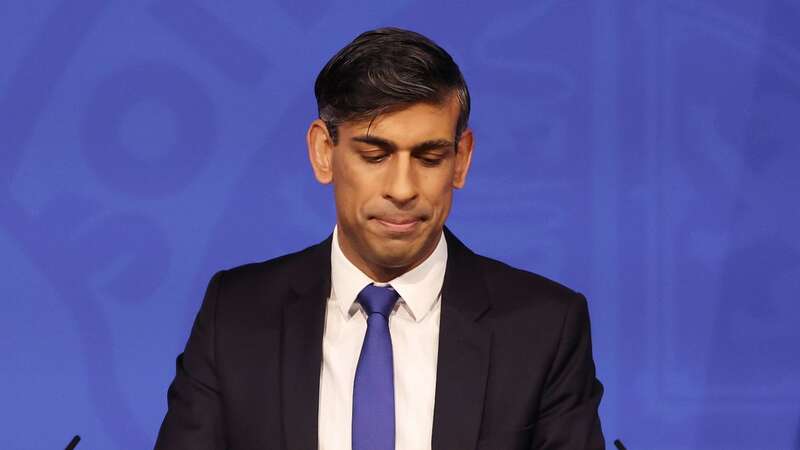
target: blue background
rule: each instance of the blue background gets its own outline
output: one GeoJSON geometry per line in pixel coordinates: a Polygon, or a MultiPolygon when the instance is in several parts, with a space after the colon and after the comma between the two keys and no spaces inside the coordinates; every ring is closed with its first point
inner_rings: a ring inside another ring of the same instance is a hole
{"type": "Polygon", "coordinates": [[[800,177],[800,7],[797,2],[654,0],[437,2],[299,1],[18,1],[0,1],[0,392],[0,448],[57,449],[80,432],[82,449],[150,449],[166,408],[166,391],[208,279],[215,270],[300,249],[329,235],[334,222],[331,190],[315,183],[305,155],[304,132],[315,115],[312,81],[328,57],[363,30],[386,25],[407,27],[429,35],[452,53],[471,87],[477,144],[468,186],[457,194],[449,225],[472,249],[558,280],[586,294],[590,303],[598,375],[608,389],[600,409],[607,439],[621,437],[630,449],[800,449],[800,307],[797,302],[800,285],[800,177]]]}

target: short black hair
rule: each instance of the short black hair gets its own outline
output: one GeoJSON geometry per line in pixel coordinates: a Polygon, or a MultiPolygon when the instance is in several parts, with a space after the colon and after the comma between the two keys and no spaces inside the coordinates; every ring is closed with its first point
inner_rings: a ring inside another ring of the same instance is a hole
{"type": "Polygon", "coordinates": [[[419,102],[441,104],[452,94],[456,95],[460,109],[455,132],[456,143],[467,126],[470,110],[470,98],[466,83],[458,66],[447,52],[427,37],[412,31],[396,28],[380,28],[362,33],[330,59],[320,72],[315,83],[315,91],[320,119],[324,121],[334,143],[338,140],[337,126],[345,121],[373,119],[380,114],[403,108],[419,102]]]}

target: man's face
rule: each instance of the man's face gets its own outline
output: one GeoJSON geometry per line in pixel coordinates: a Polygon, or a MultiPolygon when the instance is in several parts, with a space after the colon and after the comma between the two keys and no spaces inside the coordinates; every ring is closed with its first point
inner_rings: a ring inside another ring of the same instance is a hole
{"type": "Polygon", "coordinates": [[[472,147],[472,132],[466,129],[457,145],[454,138],[459,109],[456,97],[452,96],[441,105],[419,103],[400,110],[379,115],[374,121],[347,122],[338,126],[339,140],[334,146],[319,120],[310,127],[308,138],[310,157],[319,182],[333,183],[339,231],[339,243],[346,256],[363,271],[378,281],[386,281],[414,267],[424,260],[435,248],[451,206],[453,189],[463,187],[469,166],[472,147]]]}

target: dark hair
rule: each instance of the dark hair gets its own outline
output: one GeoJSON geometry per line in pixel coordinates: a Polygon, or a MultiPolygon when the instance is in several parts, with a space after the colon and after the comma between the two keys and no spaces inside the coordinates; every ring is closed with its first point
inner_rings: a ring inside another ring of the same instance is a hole
{"type": "Polygon", "coordinates": [[[370,118],[420,102],[440,104],[455,93],[460,109],[455,132],[457,142],[467,125],[470,109],[470,96],[465,82],[458,66],[448,53],[428,38],[416,32],[395,28],[381,28],[363,33],[333,56],[319,73],[315,83],[315,93],[317,100],[319,117],[324,121],[335,145],[338,139],[337,126],[343,122],[370,118]]]}

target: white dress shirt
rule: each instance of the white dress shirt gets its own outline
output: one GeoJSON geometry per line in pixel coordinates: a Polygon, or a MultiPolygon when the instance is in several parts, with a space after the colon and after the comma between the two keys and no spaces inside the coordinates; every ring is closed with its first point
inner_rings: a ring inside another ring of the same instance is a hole
{"type": "Polygon", "coordinates": [[[319,402],[319,450],[352,450],[352,413],[354,378],[367,326],[367,315],[356,300],[358,293],[371,282],[380,285],[390,284],[401,295],[389,317],[389,326],[392,342],[394,371],[396,450],[431,450],[441,303],[441,291],[447,259],[447,247],[443,234],[433,253],[417,267],[387,283],[374,282],[347,259],[338,244],[338,231],[335,227],[331,247],[331,291],[326,306],[319,402]]]}

